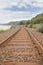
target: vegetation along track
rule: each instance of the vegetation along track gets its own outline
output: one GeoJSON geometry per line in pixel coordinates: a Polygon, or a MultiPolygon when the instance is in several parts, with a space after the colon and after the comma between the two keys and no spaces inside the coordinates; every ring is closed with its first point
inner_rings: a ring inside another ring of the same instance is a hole
{"type": "Polygon", "coordinates": [[[39,53],[38,49],[32,39],[29,34],[25,28],[26,27],[21,27],[21,29],[16,33],[18,34],[14,35],[11,37],[5,42],[0,46],[0,65],[42,65],[43,59],[41,55],[39,53]]]}

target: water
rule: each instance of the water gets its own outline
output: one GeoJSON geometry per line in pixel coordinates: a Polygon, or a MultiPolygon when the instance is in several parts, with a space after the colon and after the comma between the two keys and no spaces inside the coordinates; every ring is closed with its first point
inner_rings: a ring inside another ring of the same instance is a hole
{"type": "Polygon", "coordinates": [[[12,26],[8,25],[0,25],[0,30],[6,30],[10,28],[12,26]]]}

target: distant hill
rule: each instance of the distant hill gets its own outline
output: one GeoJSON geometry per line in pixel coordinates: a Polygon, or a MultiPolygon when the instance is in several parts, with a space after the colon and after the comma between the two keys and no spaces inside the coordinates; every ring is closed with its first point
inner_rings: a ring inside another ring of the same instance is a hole
{"type": "Polygon", "coordinates": [[[12,21],[11,22],[4,24],[0,24],[1,25],[18,25],[18,22],[12,21]]]}
{"type": "Polygon", "coordinates": [[[29,27],[32,28],[33,28],[42,33],[43,33],[43,13],[42,13],[40,14],[39,14],[30,20],[29,27]]]}
{"type": "Polygon", "coordinates": [[[8,23],[4,24],[0,24],[1,25],[25,25],[27,21],[28,20],[20,20],[22,21],[18,21],[14,22],[16,21],[11,21],[8,23]]]}
{"type": "Polygon", "coordinates": [[[25,25],[27,21],[28,20],[23,20],[21,21],[15,21],[17,22],[13,21],[9,22],[10,23],[2,24],[3,25],[25,25]]]}
{"type": "Polygon", "coordinates": [[[20,25],[25,25],[34,24],[38,24],[42,23],[43,25],[43,13],[42,13],[40,14],[39,14],[31,19],[32,20],[24,20],[19,22],[20,25]]]}
{"type": "Polygon", "coordinates": [[[40,14],[39,14],[31,19],[32,20],[26,20],[18,21],[14,22],[16,21],[10,21],[9,23],[5,24],[2,25],[23,25],[34,24],[38,24],[43,23],[43,13],[42,13],[40,14]]]}
{"type": "Polygon", "coordinates": [[[43,23],[43,13],[40,14],[35,17],[31,19],[31,23],[36,24],[43,23]]]}
{"type": "Polygon", "coordinates": [[[17,25],[19,23],[17,22],[11,21],[13,22],[10,22],[6,25],[17,25]]]}
{"type": "Polygon", "coordinates": [[[19,21],[19,25],[25,25],[30,22],[28,21],[30,20],[21,20],[23,21],[19,21]]]}

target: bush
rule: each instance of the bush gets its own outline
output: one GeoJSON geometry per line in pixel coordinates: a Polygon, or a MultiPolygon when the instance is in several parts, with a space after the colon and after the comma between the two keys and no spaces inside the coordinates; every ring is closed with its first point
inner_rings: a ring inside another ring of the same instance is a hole
{"type": "Polygon", "coordinates": [[[20,25],[24,25],[25,24],[22,20],[19,24],[20,25]]]}
{"type": "Polygon", "coordinates": [[[30,28],[34,27],[33,26],[33,24],[30,24],[30,28]]]}
{"type": "Polygon", "coordinates": [[[43,27],[42,27],[37,30],[42,33],[43,33],[43,27]]]}

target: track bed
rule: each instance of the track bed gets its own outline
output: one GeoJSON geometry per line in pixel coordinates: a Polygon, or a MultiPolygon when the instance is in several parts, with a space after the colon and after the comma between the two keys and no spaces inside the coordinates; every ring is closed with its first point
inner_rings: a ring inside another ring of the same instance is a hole
{"type": "Polygon", "coordinates": [[[19,32],[15,35],[14,35],[5,42],[0,46],[0,65],[42,65],[42,57],[39,52],[38,49],[35,44],[32,40],[32,39],[28,33],[25,29],[26,28],[21,27],[20,31],[17,31],[19,32]]]}

